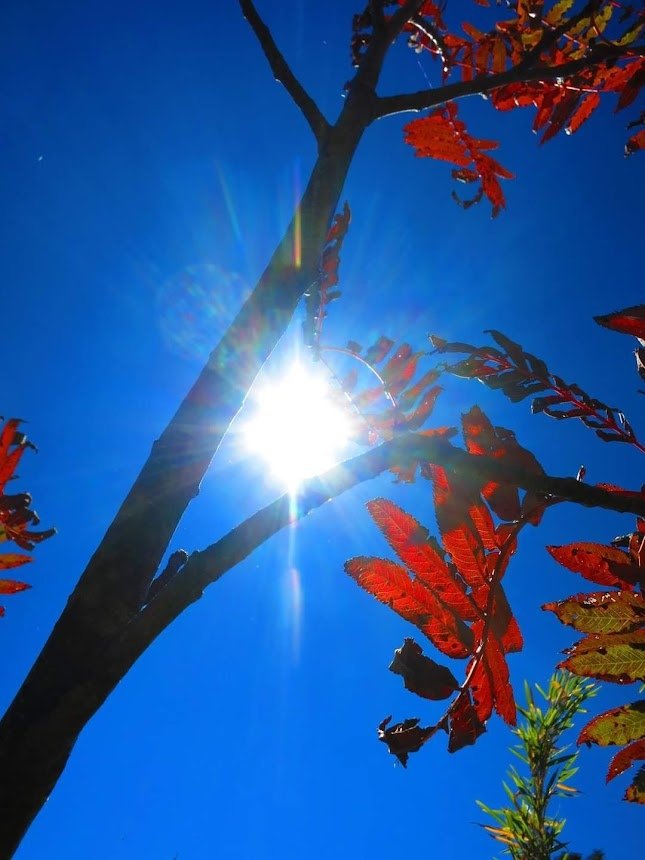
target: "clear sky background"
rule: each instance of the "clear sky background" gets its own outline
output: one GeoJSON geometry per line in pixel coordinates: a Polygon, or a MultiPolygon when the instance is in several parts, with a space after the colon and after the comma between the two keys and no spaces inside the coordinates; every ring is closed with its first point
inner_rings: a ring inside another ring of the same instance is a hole
{"type": "MultiPolygon", "coordinates": [[[[44,524],[59,528],[23,575],[35,588],[6,601],[0,698],[8,706],[146,455],[279,240],[315,157],[307,126],[270,71],[234,0],[10,2],[3,4],[0,68],[2,114],[0,192],[3,221],[0,265],[3,281],[3,415],[24,417],[41,451],[22,460],[20,488],[31,490],[44,524]]],[[[474,799],[498,806],[512,736],[497,718],[474,747],[449,756],[443,737],[435,738],[402,769],[376,739],[376,726],[386,714],[437,719],[440,706],[415,698],[387,668],[393,651],[414,629],[364,593],[343,573],[343,561],[356,554],[389,554],[362,502],[387,494],[433,528],[429,486],[399,487],[383,477],[329,504],[289,533],[281,533],[211,588],[144,655],[82,734],[59,784],[16,855],[19,860],[134,860],[233,858],[490,857],[501,852],[475,823],[484,821],[474,799]]],[[[554,371],[625,411],[642,435],[645,422],[629,339],[597,327],[590,317],[642,301],[643,160],[622,158],[628,117],[605,105],[578,135],[538,146],[529,111],[498,115],[480,98],[460,107],[474,135],[500,139],[499,160],[518,176],[505,186],[509,208],[493,222],[487,203],[464,213],[451,200],[448,166],[415,158],[402,141],[403,117],[380,121],[363,139],[345,191],[354,216],[342,260],[343,299],[331,307],[326,340],[368,343],[382,333],[424,349],[426,334],[483,343],[482,329],[499,328],[548,361],[554,371]]],[[[606,541],[633,528],[632,518],[561,506],[524,537],[507,576],[507,591],[526,638],[525,652],[509,658],[513,681],[544,681],[576,633],[539,610],[541,603],[584,590],[585,582],[552,562],[543,545],[578,540],[606,541]]],[[[527,403],[513,406],[476,383],[454,381],[437,404],[436,424],[457,423],[461,412],[478,402],[497,424],[513,427],[551,474],[574,475],[584,462],[589,480],[641,485],[642,455],[621,445],[605,445],[580,424],[530,416],[527,403]]],[[[352,2],[257,1],[293,68],[332,120],[342,105],[342,85],[352,74],[348,56],[352,2]]],[[[171,548],[202,549],[282,489],[229,439],[218,455],[171,548]]],[[[584,750],[577,782],[584,794],[562,804],[572,848],[586,853],[598,846],[613,860],[636,857],[643,810],[620,801],[626,778],[604,787],[607,751],[584,750]]],[[[399,47],[385,71],[381,93],[425,87],[433,62],[399,47]]],[[[605,691],[592,706],[598,710],[638,696],[634,687],[605,691]]],[[[457,20],[485,14],[468,1],[450,6],[457,20]]],[[[284,356],[297,345],[298,325],[280,350],[284,356]]]]}

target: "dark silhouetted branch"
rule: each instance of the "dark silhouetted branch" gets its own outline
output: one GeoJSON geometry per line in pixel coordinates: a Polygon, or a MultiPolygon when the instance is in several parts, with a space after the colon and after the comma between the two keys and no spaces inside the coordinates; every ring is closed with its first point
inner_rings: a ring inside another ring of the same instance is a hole
{"type": "Polygon", "coordinates": [[[485,94],[509,84],[565,78],[600,63],[632,56],[645,56],[645,45],[632,46],[628,49],[616,48],[612,46],[600,45],[594,51],[592,57],[587,56],[553,67],[542,66],[525,69],[519,66],[496,74],[480,75],[469,81],[463,81],[445,85],[434,89],[427,89],[411,93],[377,97],[374,101],[374,119],[405,112],[416,112],[434,107],[441,104],[470,95],[485,94]]]}
{"type": "Polygon", "coordinates": [[[276,44],[270,31],[261,18],[251,0],[239,0],[240,6],[244,16],[253,30],[267,59],[276,80],[282,83],[308,123],[319,145],[323,142],[330,128],[329,124],[315,102],[295,76],[276,44]]]}
{"type": "Polygon", "coordinates": [[[361,483],[376,477],[397,463],[406,462],[430,463],[441,466],[453,474],[484,483],[492,480],[585,506],[645,516],[645,495],[623,495],[581,482],[576,479],[534,474],[502,460],[472,455],[442,440],[418,434],[409,434],[384,444],[335,467],[320,477],[304,484],[294,509],[293,499],[286,494],[253,515],[218,541],[202,551],[193,553],[184,567],[133,622],[125,636],[136,641],[142,636],[149,643],[176,617],[188,606],[200,598],[205,588],[243,560],[270,537],[333,498],[361,483]]]}

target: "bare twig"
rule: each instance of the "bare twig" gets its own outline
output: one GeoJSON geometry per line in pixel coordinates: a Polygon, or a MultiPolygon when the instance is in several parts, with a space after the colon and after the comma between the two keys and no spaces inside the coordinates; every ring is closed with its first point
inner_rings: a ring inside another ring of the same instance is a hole
{"type": "Polygon", "coordinates": [[[249,23],[257,38],[267,59],[276,80],[282,83],[308,123],[319,145],[324,140],[330,127],[327,121],[313,99],[306,91],[294,74],[276,44],[270,31],[261,18],[251,0],[238,0],[244,16],[249,23]]]}

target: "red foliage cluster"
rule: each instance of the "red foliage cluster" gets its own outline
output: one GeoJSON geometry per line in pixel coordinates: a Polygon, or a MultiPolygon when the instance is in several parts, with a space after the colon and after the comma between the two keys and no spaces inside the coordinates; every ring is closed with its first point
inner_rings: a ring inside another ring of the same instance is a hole
{"type": "MultiPolygon", "coordinates": [[[[362,587],[419,629],[443,655],[455,659],[467,659],[464,681],[459,685],[450,669],[423,655],[420,646],[409,638],[396,653],[390,669],[403,677],[406,688],[429,700],[441,700],[456,694],[445,713],[433,726],[420,727],[416,718],[388,727],[390,717],[379,726],[379,736],[403,763],[441,727],[448,731],[450,752],[474,742],[483,731],[494,709],[510,725],[515,723],[516,709],[505,655],[522,649],[522,637],[501,583],[517,542],[517,533],[526,522],[537,522],[546,502],[528,493],[520,500],[517,488],[506,488],[492,481],[483,486],[452,476],[438,466],[424,463],[420,473],[432,482],[434,503],[441,544],[416,519],[385,498],[368,503],[369,512],[401,563],[375,557],[357,557],[346,562],[346,571],[362,587]]],[[[494,428],[477,406],[463,417],[463,432],[467,450],[475,456],[495,456],[542,471],[536,460],[504,428],[494,428]]]]}
{"type": "Polygon", "coordinates": [[[496,141],[478,139],[469,134],[464,123],[457,118],[457,107],[455,103],[449,103],[434,111],[425,118],[415,120],[404,127],[405,141],[414,147],[416,155],[450,162],[458,166],[452,172],[453,179],[463,183],[480,183],[475,196],[464,201],[453,191],[453,198],[464,208],[468,208],[481,200],[484,194],[492,204],[492,213],[495,218],[505,205],[505,199],[498,177],[512,180],[515,176],[485,151],[495,149],[499,146],[496,141]]]}
{"type": "MultiPolygon", "coordinates": [[[[420,362],[428,353],[414,350],[410,344],[404,343],[397,347],[392,339],[382,336],[365,351],[360,344],[350,341],[345,348],[322,346],[321,351],[340,353],[352,358],[363,368],[369,371],[370,380],[376,383],[361,388],[357,368],[351,371],[339,381],[341,397],[346,406],[349,401],[352,428],[350,434],[353,441],[359,444],[368,445],[387,440],[406,430],[413,431],[421,428],[432,412],[442,388],[435,384],[440,374],[434,367],[424,372],[419,379],[414,379],[420,362]]],[[[450,434],[448,427],[427,432],[450,434]]],[[[402,472],[399,479],[406,480],[402,472]]]]}
{"type": "MultiPolygon", "coordinates": [[[[587,635],[566,652],[568,656],[559,666],[580,675],[623,685],[645,680],[645,601],[642,594],[645,583],[645,519],[638,518],[634,533],[617,539],[610,545],[579,543],[558,547],[548,547],[550,554],[564,567],[603,587],[601,591],[578,594],[564,600],[545,604],[542,608],[554,612],[561,622],[587,635]]],[[[591,720],[580,733],[578,743],[621,746],[608,765],[607,782],[622,773],[636,761],[645,759],[645,700],[640,700],[603,713],[591,720]]],[[[645,804],[645,765],[637,773],[625,794],[625,799],[645,804]]]]}
{"type": "MultiPolygon", "coordinates": [[[[33,531],[31,527],[39,523],[38,515],[30,507],[32,500],[28,493],[22,493],[9,495],[4,492],[7,482],[16,477],[15,470],[26,449],[35,447],[19,429],[20,419],[7,420],[0,431],[0,541],[12,541],[23,550],[31,551],[38,543],[54,534],[56,530],[33,531]]],[[[31,556],[21,553],[0,553],[0,570],[6,570],[18,567],[31,561],[31,556]]],[[[31,587],[23,582],[7,579],[0,579],[0,594],[13,594],[31,587]]],[[[0,607],[0,615],[4,615],[4,607],[0,607]]]]}
{"type": "Polygon", "coordinates": [[[341,291],[333,289],[339,284],[338,273],[340,262],[340,251],[351,221],[351,211],[346,201],[341,212],[335,215],[326,238],[326,242],[321,255],[320,268],[320,276],[316,284],[311,287],[306,296],[307,314],[303,327],[305,343],[317,349],[319,345],[323,321],[326,315],[326,307],[332,301],[341,297],[341,291]]]}
{"type": "MultiPolygon", "coordinates": [[[[466,209],[486,196],[491,202],[494,217],[506,203],[497,177],[514,178],[512,174],[483,151],[498,147],[495,142],[479,140],[468,132],[463,122],[456,119],[456,107],[450,99],[469,92],[487,92],[493,107],[503,112],[526,106],[536,109],[533,130],[546,142],[564,130],[568,134],[576,133],[600,105],[602,95],[617,95],[616,110],[622,110],[634,102],[645,81],[645,58],[642,44],[635,44],[645,28],[645,13],[635,5],[621,5],[613,0],[591,0],[582,4],[572,0],[560,0],[554,3],[521,0],[504,4],[511,17],[493,22],[490,30],[483,30],[466,21],[452,31],[446,23],[443,5],[425,1],[403,28],[409,47],[417,52],[426,52],[440,63],[440,86],[462,84],[439,108],[405,127],[405,140],[415,147],[416,154],[456,163],[452,176],[460,182],[480,183],[475,196],[463,202],[455,193],[453,197],[466,209]]],[[[353,21],[351,51],[353,65],[358,66],[372,39],[375,4],[369,4],[353,21]]],[[[645,147],[645,131],[635,132],[626,143],[625,152],[627,156],[645,147]]],[[[390,2],[380,2],[384,22],[391,19],[386,13],[404,5],[405,0],[390,2]]],[[[480,6],[490,7],[488,0],[477,0],[480,6]]],[[[643,115],[630,126],[643,124],[643,115]]]]}
{"type": "Polygon", "coordinates": [[[552,392],[546,396],[534,397],[531,408],[534,413],[541,412],[557,419],[578,418],[604,441],[611,442],[616,441],[630,443],[645,453],[645,447],[637,438],[632,426],[621,409],[612,407],[591,396],[575,383],[567,383],[558,375],[551,373],[543,360],[523,350],[521,346],[497,331],[491,329],[490,333],[498,345],[477,347],[467,343],[449,342],[437,336],[431,336],[431,343],[439,353],[466,353],[468,357],[456,363],[443,365],[445,370],[457,376],[478,380],[491,388],[500,390],[513,402],[518,402],[529,396],[547,391],[552,392]]]}

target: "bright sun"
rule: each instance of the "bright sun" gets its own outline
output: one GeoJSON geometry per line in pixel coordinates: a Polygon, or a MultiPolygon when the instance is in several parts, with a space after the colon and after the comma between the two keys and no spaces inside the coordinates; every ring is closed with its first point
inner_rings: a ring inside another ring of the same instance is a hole
{"type": "Polygon", "coordinates": [[[245,444],[248,450],[264,459],[274,475],[292,491],[305,479],[331,468],[338,460],[349,436],[349,422],[341,408],[332,402],[328,381],[313,371],[297,363],[290,367],[282,377],[264,385],[255,396],[255,413],[245,426],[244,432],[245,444]]]}

